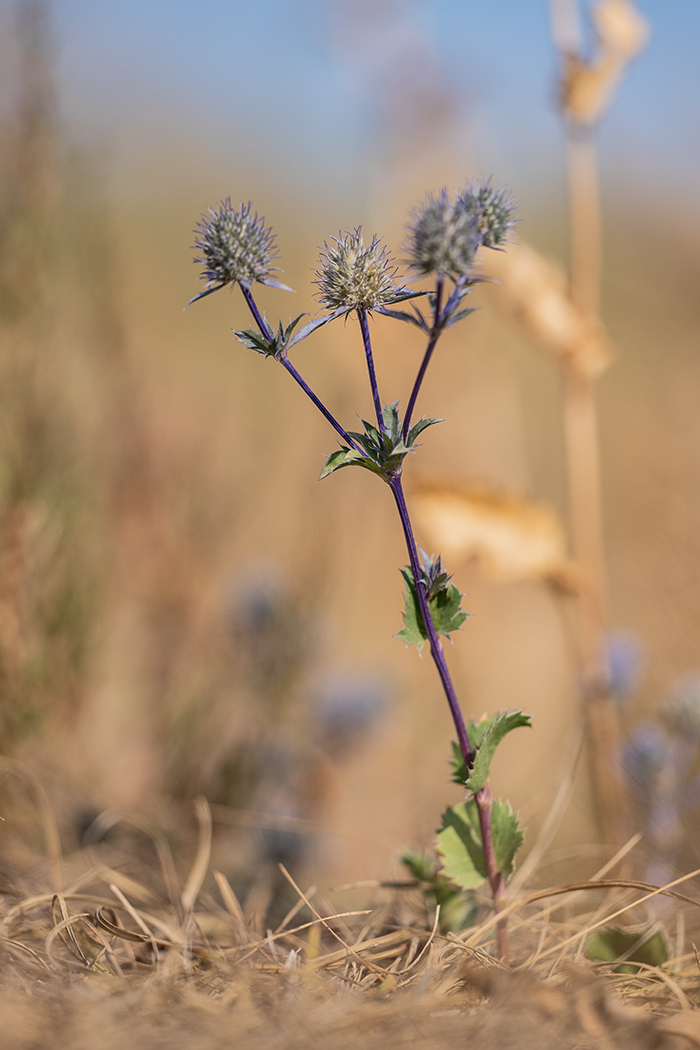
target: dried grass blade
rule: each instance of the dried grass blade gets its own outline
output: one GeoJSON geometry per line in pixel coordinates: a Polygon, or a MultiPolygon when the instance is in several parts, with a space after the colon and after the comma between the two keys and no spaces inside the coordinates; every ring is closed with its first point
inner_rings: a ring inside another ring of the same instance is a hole
{"type": "MultiPolygon", "coordinates": [[[[300,899],[287,914],[274,932],[276,935],[282,932],[301,909],[304,905],[304,901],[300,899]]],[[[306,893],[307,899],[311,900],[317,890],[317,886],[311,886],[306,893]]]]}
{"type": "Polygon", "coordinates": [[[212,836],[212,815],[207,801],[202,795],[195,800],[195,811],[199,827],[199,837],[198,846],[192,868],[181,896],[182,906],[186,915],[191,914],[208,869],[211,856],[212,836]]]}
{"type": "Polygon", "coordinates": [[[412,962],[407,965],[404,970],[401,971],[400,976],[402,976],[415,968],[429,949],[436,935],[438,928],[440,912],[440,907],[439,903],[436,907],[435,917],[431,932],[425,944],[419,953],[412,962]]]}
{"type": "Polygon", "coordinates": [[[110,884],[109,888],[117,898],[125,909],[145,935],[148,942],[151,946],[156,962],[159,960],[159,951],[158,944],[152,932],[137,911],[118,887],[114,884],[110,884]]]}
{"type": "Polygon", "coordinates": [[[52,947],[55,940],[59,937],[79,963],[81,968],[90,969],[89,960],[82,950],[71,928],[73,924],[89,918],[89,913],[80,913],[74,916],[67,916],[56,924],[50,931],[45,940],[45,951],[51,962],[59,962],[63,965],[67,965],[66,960],[57,960],[53,955],[52,947]]]}
{"type": "MultiPolygon", "coordinates": [[[[327,921],[334,920],[341,917],[355,916],[368,914],[369,910],[338,913],[328,916],[324,919],[320,918],[315,918],[297,927],[277,933],[272,935],[272,940],[276,941],[307,930],[311,930],[327,921]]],[[[269,941],[267,937],[261,938],[239,962],[244,962],[251,957],[262,947],[269,941]]],[[[233,952],[241,951],[248,945],[232,949],[233,952]]]]}
{"type": "Polygon", "coordinates": [[[234,891],[225,875],[219,871],[214,871],[213,874],[222,899],[227,911],[242,928],[245,929],[245,917],[242,908],[234,891]]]}
{"type": "MultiPolygon", "coordinates": [[[[672,887],[680,884],[700,875],[700,868],[681,877],[662,887],[652,887],[647,884],[633,882],[629,880],[606,880],[600,885],[604,887],[609,885],[627,888],[641,888],[651,890],[641,897],[607,915],[566,939],[555,947],[543,953],[544,957],[564,948],[580,939],[583,941],[594,930],[603,925],[611,922],[623,914],[658,895],[670,896],[696,906],[700,908],[700,902],[684,895],[673,892],[672,887]]],[[[576,890],[585,886],[575,886],[576,890]]],[[[590,884],[592,888],[596,884],[590,884]]]]}
{"type": "Polygon", "coordinates": [[[129,941],[140,943],[150,943],[150,939],[144,933],[136,933],[119,925],[117,921],[117,917],[112,908],[99,907],[94,914],[94,921],[96,926],[104,930],[114,937],[129,941]],[[111,911],[113,918],[108,920],[105,913],[107,910],[111,911]]]}
{"type": "MultiPolygon", "coordinates": [[[[71,927],[71,917],[68,911],[65,900],[59,893],[53,896],[51,908],[55,931],[65,931],[65,937],[61,938],[69,949],[81,962],[88,964],[89,961],[83,951],[71,927]]],[[[88,918],[88,913],[82,913],[82,917],[88,918]]]]}
{"type": "MultiPolygon", "coordinates": [[[[590,927],[589,931],[653,897],[660,895],[666,896],[700,908],[700,901],[674,891],[673,887],[700,875],[699,868],[661,887],[655,887],[649,884],[632,880],[618,879],[576,883],[535,892],[508,904],[496,914],[483,922],[463,943],[468,947],[476,947],[479,940],[502,920],[529,904],[547,897],[576,892],[610,888],[625,888],[646,890],[650,891],[646,895],[590,927]]],[[[561,947],[576,940],[581,934],[577,934],[557,947],[561,947]]],[[[547,954],[557,950],[552,948],[547,954]]]]}
{"type": "Polygon", "coordinates": [[[287,870],[281,863],[279,867],[282,873],[312,913],[326,928],[329,932],[346,950],[350,955],[354,956],[361,961],[362,965],[371,970],[375,975],[383,978],[387,973],[381,969],[376,968],[366,960],[361,960],[359,954],[349,945],[342,938],[330,925],[328,921],[319,913],[302,892],[287,870]]]}

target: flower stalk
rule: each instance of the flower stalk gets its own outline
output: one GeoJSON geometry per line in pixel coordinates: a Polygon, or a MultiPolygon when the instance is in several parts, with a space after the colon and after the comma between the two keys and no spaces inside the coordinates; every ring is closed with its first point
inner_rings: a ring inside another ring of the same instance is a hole
{"type": "Polygon", "coordinates": [[[438,274],[436,284],[435,301],[433,323],[428,344],[411,391],[404,420],[404,436],[408,434],[416,401],[440,334],[438,323],[440,318],[444,281],[443,274],[438,274]]]}
{"type": "MultiPolygon", "coordinates": [[[[490,762],[497,744],[510,729],[530,722],[521,712],[495,716],[489,726],[474,727],[474,738],[470,739],[440,638],[458,629],[469,614],[461,611],[461,595],[442,568],[440,556],[420,558],[402,484],[403,460],[415,450],[418,434],[440,420],[424,419],[410,425],[420,389],[442,332],[472,311],[463,308],[463,300],[477,279],[470,272],[478,246],[499,247],[512,227],[514,210],[508,195],[486,183],[470,186],[451,198],[445,189],[436,197],[430,195],[412,215],[408,245],[411,266],[419,275],[436,277],[429,319],[415,305],[411,314],[393,307],[427,293],[411,291],[397,282],[397,271],[378,237],[365,246],[360,227],[326,243],[316,275],[320,301],[328,312],[295,332],[302,315],[276,331],[256,304],[251,287],[253,282],[285,287],[270,279],[274,237],[247,205],[235,211],[227,200],[200,225],[197,246],[202,251],[208,288],[197,299],[231,283],[238,283],[257,328],[233,333],[246,346],[281,364],[346,444],[328,457],[321,478],[343,467],[358,465],[378,475],[391,489],[402,526],[410,565],[403,573],[407,586],[404,627],[397,635],[420,649],[427,640],[450,711],[458,740],[458,781],[466,787],[478,813],[480,865],[470,886],[487,880],[497,912],[504,904],[507,874],[512,870],[513,856],[523,839],[514,814],[494,800],[487,782],[490,762]],[[288,352],[323,325],[354,311],[360,326],[377,426],[364,422],[364,433],[347,432],[291,363],[288,352]],[[414,381],[403,421],[396,402],[382,406],[368,321],[373,310],[417,326],[427,336],[427,345],[414,381]],[[500,806],[500,824],[507,827],[507,835],[496,841],[494,806],[500,806]],[[454,287],[446,302],[445,279],[450,278],[454,287]],[[491,732],[489,747],[482,746],[491,732]]],[[[502,959],[508,957],[507,921],[497,923],[498,952],[502,959]]]]}
{"type": "Polygon", "coordinates": [[[370,384],[377,421],[378,427],[381,434],[385,433],[385,427],[372,351],[371,339],[369,329],[367,311],[364,309],[358,309],[358,319],[362,335],[367,365],[370,384]]]}

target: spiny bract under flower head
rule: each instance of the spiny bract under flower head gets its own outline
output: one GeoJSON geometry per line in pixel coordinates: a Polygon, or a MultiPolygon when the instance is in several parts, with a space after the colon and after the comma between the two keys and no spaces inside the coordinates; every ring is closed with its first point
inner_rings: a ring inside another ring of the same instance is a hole
{"type": "Polygon", "coordinates": [[[326,243],[320,257],[320,267],[316,272],[319,291],[318,297],[324,306],[331,310],[342,308],[370,311],[394,302],[402,289],[393,284],[397,271],[380,240],[375,236],[366,248],[362,236],[362,228],[358,227],[355,231],[333,238],[331,246],[326,243]]]}
{"type": "Polygon", "coordinates": [[[209,216],[203,216],[197,228],[195,245],[203,255],[193,261],[204,265],[205,269],[201,277],[211,284],[226,284],[237,281],[249,287],[253,282],[267,283],[270,273],[275,268],[271,264],[276,255],[273,233],[252,209],[252,204],[241,204],[239,209],[234,209],[229,198],[222,202],[216,210],[209,209],[209,216]]]}
{"type": "Polygon", "coordinates": [[[490,178],[475,185],[468,184],[461,198],[466,207],[473,209],[481,243],[484,247],[497,248],[505,242],[516,221],[516,205],[508,190],[491,185],[490,178]]]}
{"type": "Polygon", "coordinates": [[[429,193],[422,205],[414,210],[408,228],[408,240],[406,248],[411,266],[421,274],[448,274],[456,279],[469,273],[478,247],[481,242],[474,209],[461,197],[452,200],[444,188],[436,197],[429,193]]]}

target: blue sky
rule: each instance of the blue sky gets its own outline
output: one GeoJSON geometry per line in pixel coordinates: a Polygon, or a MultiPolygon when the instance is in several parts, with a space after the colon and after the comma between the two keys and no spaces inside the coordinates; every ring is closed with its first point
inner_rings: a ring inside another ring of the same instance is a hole
{"type": "MultiPolygon", "coordinates": [[[[154,143],[181,128],[193,128],[219,152],[248,150],[264,159],[273,150],[297,173],[312,165],[319,178],[360,168],[381,144],[382,123],[377,124],[377,77],[402,39],[419,39],[455,106],[455,127],[475,139],[486,163],[498,163],[498,171],[520,170],[536,180],[545,154],[561,148],[561,132],[552,105],[556,65],[549,33],[547,0],[215,0],[53,0],[65,125],[77,136],[92,132],[128,137],[129,129],[139,127],[140,141],[154,143]],[[344,43],[338,22],[342,3],[370,9],[365,31],[344,43]]],[[[649,47],[632,68],[601,131],[605,161],[624,178],[626,170],[651,183],[666,179],[692,193],[700,168],[700,0],[642,0],[637,4],[653,26],[649,47]]]]}

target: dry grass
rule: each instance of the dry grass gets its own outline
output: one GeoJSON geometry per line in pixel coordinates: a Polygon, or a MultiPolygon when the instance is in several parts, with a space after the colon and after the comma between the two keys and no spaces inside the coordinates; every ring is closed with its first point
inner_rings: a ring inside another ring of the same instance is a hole
{"type": "MultiPolygon", "coordinates": [[[[40,36],[25,70],[23,117],[3,120],[0,304],[3,343],[0,514],[0,739],[3,750],[28,761],[2,760],[0,1042],[4,1048],[172,1047],[445,1046],[475,1039],[482,1048],[700,1046],[696,1020],[700,973],[691,945],[697,904],[677,897],[662,914],[652,889],[613,877],[609,863],[582,885],[583,852],[566,851],[567,886],[542,889],[550,850],[591,836],[589,791],[571,755],[564,770],[552,761],[579,710],[558,600],[539,581],[492,586],[468,560],[451,565],[475,615],[450,657],[470,714],[516,704],[538,716],[531,746],[506,742],[495,788],[527,811],[528,841],[540,843],[515,877],[510,968],[493,961],[493,923],[488,917],[459,936],[443,935],[416,888],[387,885],[402,845],[427,845],[445,802],[447,715],[437,703],[431,669],[388,640],[399,624],[401,544],[389,504],[361,478],[316,487],[315,477],[333,440],[276,371],[231,344],[229,328],[245,321],[238,301],[224,292],[199,313],[180,310],[194,290],[189,232],[202,208],[228,194],[250,196],[281,233],[287,277],[307,306],[316,247],[338,224],[334,203],[277,198],[260,172],[172,174],[192,148],[182,141],[140,194],[115,207],[85,157],[62,165],[40,36]],[[339,759],[315,738],[314,682],[324,670],[360,668],[390,682],[396,705],[356,751],[339,759]],[[661,915],[673,949],[666,965],[621,975],[581,959],[589,931],[611,922],[646,928],[661,915]],[[290,581],[278,593],[266,635],[237,620],[231,581],[267,559],[290,581]],[[235,826],[316,835],[327,848],[288,864],[294,884],[272,868],[252,836],[230,832],[235,826]],[[328,901],[303,880],[375,879],[374,887],[337,892],[328,901]],[[194,827],[185,801],[202,792],[194,827]],[[280,740],[292,774],[281,777],[280,740]]],[[[671,679],[697,661],[699,547],[697,232],[645,206],[612,216],[603,314],[621,355],[601,384],[611,616],[640,633],[650,653],[650,675],[627,719],[658,707],[671,679]]],[[[467,338],[447,338],[423,399],[451,421],[421,450],[427,476],[448,475],[466,491],[483,481],[565,503],[555,379],[498,314],[497,291],[487,287],[467,338]]],[[[363,363],[349,329],[339,329],[304,353],[303,368],[344,420],[365,409],[363,363]]],[[[419,347],[378,324],[382,375],[393,396],[403,396],[408,359],[419,347]]],[[[700,863],[690,832],[682,861],[688,871],[700,863]]],[[[549,214],[522,235],[547,241],[549,214]]],[[[270,293],[269,312],[297,310],[270,293]]]]}
{"type": "MultiPolygon", "coordinates": [[[[0,910],[1,1004],[4,1048],[80,1049],[99,1041],[103,1047],[122,1046],[125,1038],[140,1046],[206,1050],[233,1045],[295,1048],[307,1045],[393,1047],[453,1045],[455,1039],[475,1039],[487,1050],[505,1050],[510,1047],[671,1048],[700,1045],[699,1013],[700,973],[695,953],[680,954],[662,967],[640,966],[635,974],[618,974],[609,966],[587,964],[581,953],[592,930],[613,922],[649,923],[648,905],[660,892],[639,882],[605,879],[523,895],[508,904],[513,952],[509,967],[492,958],[494,925],[492,916],[460,934],[439,934],[437,913],[431,927],[417,891],[409,886],[376,889],[366,907],[338,910],[315,901],[315,887],[304,892],[283,868],[297,901],[273,928],[260,916],[239,900],[224,874],[210,871],[213,821],[205,800],[196,802],[198,832],[185,867],[160,828],[131,813],[104,813],[87,832],[85,848],[63,857],[50,808],[36,780],[17,765],[4,770],[34,788],[36,818],[44,833],[46,851],[42,857],[28,850],[25,837],[10,847],[0,910]],[[143,851],[148,842],[157,864],[143,851]]],[[[683,952],[683,913],[694,924],[699,903],[679,892],[696,871],[664,890],[674,904],[679,950],[683,952]]]]}

